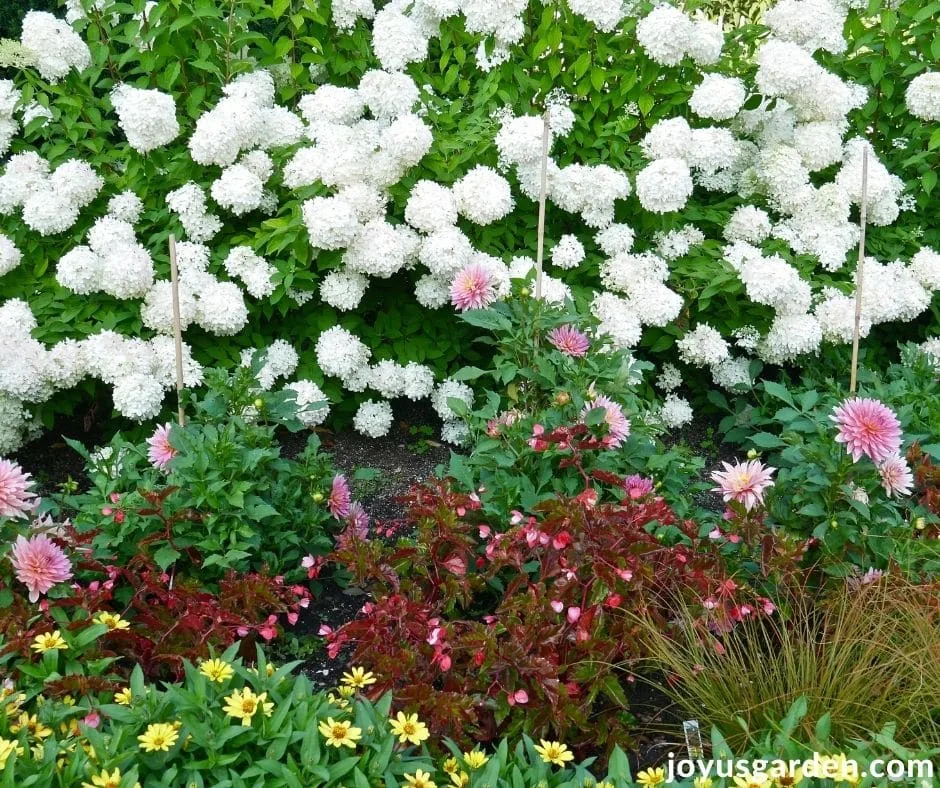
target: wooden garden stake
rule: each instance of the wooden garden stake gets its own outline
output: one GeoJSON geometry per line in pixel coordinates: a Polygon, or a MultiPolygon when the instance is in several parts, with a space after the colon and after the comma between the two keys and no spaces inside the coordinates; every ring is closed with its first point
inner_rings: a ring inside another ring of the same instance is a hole
{"type": "Polygon", "coordinates": [[[182,351],[182,336],[179,293],[179,282],[175,234],[169,234],[169,249],[171,280],[173,323],[175,347],[176,386],[178,409],[178,422],[180,426],[185,426],[185,416],[183,402],[184,381],[182,351]]]}
{"type": "Polygon", "coordinates": [[[542,151],[540,185],[538,222],[535,296],[537,300],[542,298],[542,277],[544,254],[544,245],[546,210],[547,186],[547,173],[550,138],[549,113],[547,109],[543,115],[542,151]]]}
{"type": "Polygon", "coordinates": [[[850,378],[850,396],[856,393],[860,326],[862,311],[862,299],[865,258],[865,247],[867,211],[868,146],[866,144],[862,150],[862,169],[860,203],[860,232],[856,278],[856,293],[850,378]]]}

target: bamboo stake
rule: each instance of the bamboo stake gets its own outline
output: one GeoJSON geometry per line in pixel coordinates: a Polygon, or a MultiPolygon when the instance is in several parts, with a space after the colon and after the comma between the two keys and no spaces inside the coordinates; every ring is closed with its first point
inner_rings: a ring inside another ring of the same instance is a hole
{"type": "Polygon", "coordinates": [[[547,172],[550,141],[549,113],[547,109],[543,115],[542,151],[540,185],[537,242],[536,278],[535,291],[536,300],[542,298],[542,284],[544,253],[544,246],[547,188],[547,172]]]}
{"type": "Polygon", "coordinates": [[[862,150],[862,169],[860,203],[860,232],[856,278],[856,291],[850,381],[850,396],[855,394],[857,383],[857,374],[861,317],[862,313],[862,296],[865,261],[865,248],[867,212],[868,145],[865,145],[862,150]]]}
{"type": "Polygon", "coordinates": [[[169,249],[171,280],[173,322],[175,345],[176,386],[178,410],[178,422],[180,426],[185,426],[185,416],[183,402],[184,381],[182,351],[182,335],[180,311],[178,266],[177,265],[176,238],[174,234],[169,235],[169,249]]]}

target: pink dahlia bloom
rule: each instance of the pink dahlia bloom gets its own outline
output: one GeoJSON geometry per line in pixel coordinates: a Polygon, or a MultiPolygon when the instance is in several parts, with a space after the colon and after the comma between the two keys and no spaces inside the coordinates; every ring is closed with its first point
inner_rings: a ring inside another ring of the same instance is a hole
{"type": "Polygon", "coordinates": [[[38,502],[37,496],[29,489],[32,485],[31,475],[23,471],[19,465],[6,459],[0,459],[0,517],[19,518],[26,518],[35,507],[38,502]]]}
{"type": "Polygon", "coordinates": [[[563,325],[549,332],[548,337],[549,341],[561,352],[572,357],[581,357],[585,356],[589,348],[590,344],[588,337],[573,326],[569,325],[563,325]]]}
{"type": "Polygon", "coordinates": [[[838,434],[835,439],[838,443],[844,443],[855,463],[864,454],[876,463],[880,463],[893,454],[899,452],[901,444],[901,434],[900,423],[892,410],[877,400],[862,398],[848,399],[835,409],[831,418],[838,427],[838,434]]]}
{"type": "Polygon", "coordinates": [[[721,493],[725,502],[734,500],[744,505],[745,509],[749,511],[757,505],[763,505],[763,494],[765,489],[774,485],[771,477],[776,469],[768,466],[763,466],[759,460],[750,460],[732,465],[726,462],[722,463],[725,470],[712,473],[711,478],[720,485],[712,491],[721,493]]]}
{"type": "Polygon", "coordinates": [[[608,433],[604,440],[605,445],[611,448],[618,448],[630,432],[630,422],[623,413],[621,406],[604,395],[598,395],[592,400],[586,403],[582,411],[582,419],[592,410],[601,408],[605,410],[604,422],[608,425],[608,433]]]}
{"type": "Polygon", "coordinates": [[[30,602],[37,602],[40,595],[46,593],[55,585],[72,578],[71,563],[62,550],[46,536],[40,534],[27,539],[20,534],[11,549],[11,559],[17,579],[26,585],[30,592],[29,597],[30,602]]]}
{"type": "Polygon", "coordinates": [[[332,486],[327,505],[332,515],[337,519],[341,519],[346,517],[350,514],[351,494],[349,486],[345,476],[341,474],[337,474],[332,481],[332,486]]]}
{"type": "Polygon", "coordinates": [[[883,487],[888,496],[901,495],[909,495],[912,491],[914,480],[912,472],[905,458],[896,452],[883,460],[878,467],[883,487]]]}
{"type": "Polygon", "coordinates": [[[169,440],[171,424],[167,423],[158,427],[151,437],[146,440],[149,447],[148,452],[148,458],[151,464],[156,468],[162,471],[168,470],[169,462],[178,455],[177,450],[172,447],[169,440]]]}
{"type": "Polygon", "coordinates": [[[641,498],[651,493],[655,487],[652,479],[635,474],[628,477],[624,480],[624,487],[630,499],[636,499],[641,498]]]}
{"type": "Polygon", "coordinates": [[[451,284],[451,303],[460,311],[485,308],[491,304],[496,298],[495,286],[491,272],[484,266],[478,263],[474,263],[467,266],[458,273],[451,284]]]}
{"type": "Polygon", "coordinates": [[[361,503],[357,501],[351,504],[349,508],[348,521],[348,529],[359,538],[364,540],[368,537],[370,522],[370,517],[361,503]]]}

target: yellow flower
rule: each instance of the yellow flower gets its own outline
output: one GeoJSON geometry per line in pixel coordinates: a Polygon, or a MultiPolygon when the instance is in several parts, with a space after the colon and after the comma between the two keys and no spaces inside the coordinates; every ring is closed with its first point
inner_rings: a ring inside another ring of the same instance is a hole
{"type": "Polygon", "coordinates": [[[240,718],[242,726],[250,726],[254,715],[260,708],[265,716],[271,716],[274,704],[266,701],[267,692],[255,695],[251,688],[246,687],[242,690],[236,689],[231,695],[226,698],[225,712],[230,716],[240,718]]]}
{"type": "Polygon", "coordinates": [[[561,767],[565,767],[565,763],[574,759],[574,754],[569,750],[565,744],[555,741],[548,741],[544,739],[540,741],[540,745],[535,745],[535,749],[545,763],[554,764],[561,767]]]}
{"type": "Polygon", "coordinates": [[[333,705],[341,709],[345,709],[349,707],[349,701],[344,698],[337,698],[332,692],[328,694],[328,702],[333,705]]]}
{"type": "Polygon", "coordinates": [[[336,688],[342,698],[351,698],[355,695],[356,689],[352,686],[344,686],[346,685],[336,688]]]}
{"type": "Polygon", "coordinates": [[[354,749],[362,734],[361,728],[353,727],[350,722],[342,721],[335,721],[331,716],[325,721],[321,721],[318,727],[320,732],[326,739],[327,745],[337,747],[346,746],[354,749]]]}
{"type": "Polygon", "coordinates": [[[44,653],[50,650],[64,650],[68,649],[68,645],[62,637],[59,630],[55,630],[50,633],[44,633],[37,636],[31,646],[32,649],[39,653],[44,653]]]}
{"type": "Polygon", "coordinates": [[[344,673],[341,680],[342,684],[357,689],[361,689],[371,684],[375,684],[377,680],[371,671],[367,672],[361,667],[353,667],[350,672],[344,673]]]}
{"type": "Polygon", "coordinates": [[[766,788],[770,781],[769,775],[762,773],[749,774],[746,771],[744,775],[734,776],[734,783],[737,788],[766,788]]]}
{"type": "Polygon", "coordinates": [[[399,711],[395,719],[390,721],[390,726],[393,734],[399,737],[399,742],[404,744],[409,742],[415,745],[418,745],[429,738],[430,734],[425,724],[419,721],[417,714],[407,715],[399,711]]]}
{"type": "Polygon", "coordinates": [[[603,781],[596,784],[596,788],[615,788],[614,783],[607,781],[603,781]]]}
{"type": "Polygon", "coordinates": [[[856,763],[849,760],[844,753],[839,753],[838,755],[832,756],[831,760],[836,764],[836,771],[835,780],[855,785],[860,782],[861,777],[856,763]]]}
{"type": "Polygon", "coordinates": [[[109,774],[106,769],[99,774],[92,776],[91,783],[85,782],[82,783],[82,788],[120,788],[122,777],[119,769],[116,768],[109,774]]]}
{"type": "Polygon", "coordinates": [[[666,784],[666,775],[664,767],[658,767],[639,772],[636,779],[637,783],[645,788],[653,788],[666,784]]]}
{"type": "Polygon", "coordinates": [[[712,788],[713,784],[713,780],[707,776],[698,776],[693,781],[693,788],[712,788]]]}
{"type": "Polygon", "coordinates": [[[62,698],[62,703],[65,705],[70,707],[75,705],[76,701],[71,695],[67,695],[62,698]]]}
{"type": "Polygon", "coordinates": [[[18,733],[23,729],[27,730],[28,734],[34,738],[41,740],[52,735],[52,729],[39,722],[35,714],[31,716],[26,712],[22,712],[16,722],[11,724],[10,729],[11,733],[18,733]]]}
{"type": "Polygon", "coordinates": [[[179,736],[177,727],[173,724],[161,723],[149,724],[144,734],[137,737],[140,742],[140,748],[146,752],[169,751],[176,742],[179,736]]]}
{"type": "Polygon", "coordinates": [[[777,788],[792,788],[800,784],[804,778],[803,772],[799,767],[794,770],[787,770],[781,774],[776,774],[773,779],[773,785],[777,788]]]}
{"type": "Polygon", "coordinates": [[[104,624],[111,631],[129,629],[130,623],[124,619],[118,614],[107,612],[100,612],[94,619],[95,623],[104,624]]]}
{"type": "Polygon", "coordinates": [[[21,757],[25,751],[17,742],[0,737],[0,768],[4,768],[7,760],[12,753],[15,752],[21,757]]]}
{"type": "Polygon", "coordinates": [[[213,682],[223,683],[234,676],[234,672],[233,668],[230,664],[217,658],[201,662],[199,672],[213,682]]]}
{"type": "Polygon", "coordinates": [[[403,775],[408,786],[412,786],[415,788],[437,788],[436,783],[431,780],[431,775],[428,773],[418,769],[414,775],[403,775]]]}
{"type": "Polygon", "coordinates": [[[459,773],[454,773],[450,775],[450,779],[456,788],[464,788],[470,784],[470,777],[468,773],[464,771],[460,771],[459,773]]]}
{"type": "Polygon", "coordinates": [[[459,763],[455,757],[450,757],[444,761],[442,768],[445,773],[449,775],[452,775],[457,773],[459,769],[459,763]]]}
{"type": "Polygon", "coordinates": [[[484,753],[478,750],[474,750],[469,752],[464,752],[463,757],[464,761],[470,769],[478,769],[488,762],[488,756],[484,753]]]}
{"type": "Polygon", "coordinates": [[[114,695],[114,701],[118,704],[128,706],[131,704],[133,697],[132,691],[130,687],[125,687],[114,695]]]}

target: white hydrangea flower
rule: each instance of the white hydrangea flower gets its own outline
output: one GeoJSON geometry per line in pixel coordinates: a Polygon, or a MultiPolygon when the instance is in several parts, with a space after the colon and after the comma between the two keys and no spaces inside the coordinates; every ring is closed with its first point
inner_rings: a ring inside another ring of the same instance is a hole
{"type": "Polygon", "coordinates": [[[929,122],[935,122],[940,121],[940,71],[931,71],[919,75],[910,82],[905,93],[906,104],[909,111],[916,118],[929,122]]]}
{"type": "Polygon", "coordinates": [[[636,188],[637,196],[645,209],[655,213],[665,213],[682,210],[693,191],[693,183],[689,167],[683,159],[667,158],[653,161],[636,175],[636,188]]]}
{"type": "Polygon", "coordinates": [[[361,226],[354,206],[347,200],[337,195],[326,197],[315,197],[304,202],[302,208],[303,219],[313,246],[322,249],[333,250],[347,247],[359,233],[361,226]]]}
{"type": "Polygon", "coordinates": [[[428,38],[411,18],[399,12],[392,4],[375,13],[373,24],[372,44],[374,53],[387,71],[402,71],[410,63],[426,60],[428,47],[428,38]]]}
{"type": "Polygon", "coordinates": [[[52,83],[56,83],[66,76],[73,69],[80,72],[89,67],[91,63],[91,53],[87,45],[66,21],[58,19],[50,13],[29,10],[23,20],[20,42],[24,48],[30,51],[34,57],[34,64],[42,77],[52,83]]]}
{"type": "Polygon", "coordinates": [[[712,378],[715,384],[729,391],[740,391],[751,388],[753,382],[750,373],[748,359],[742,357],[738,358],[731,357],[711,367],[712,378]]]}
{"type": "Polygon", "coordinates": [[[170,143],[180,134],[180,127],[176,117],[175,101],[171,95],[152,89],[148,90],[136,88],[125,84],[120,84],[112,90],[111,101],[118,115],[120,125],[131,147],[144,154],[170,143]]]}
{"type": "Polygon", "coordinates": [[[416,233],[405,225],[393,225],[382,219],[376,219],[367,223],[349,245],[343,256],[343,262],[350,271],[380,278],[388,278],[408,265],[411,260],[417,253],[419,239],[416,233]]]}
{"type": "Polygon", "coordinates": [[[673,393],[671,393],[666,396],[658,414],[664,425],[670,429],[677,429],[689,423],[693,420],[693,412],[690,404],[687,399],[681,397],[673,393]]]}
{"type": "Polygon", "coordinates": [[[232,247],[223,264],[225,269],[229,276],[240,279],[244,283],[249,294],[256,298],[262,298],[271,295],[274,291],[274,285],[273,278],[276,273],[276,268],[254,252],[250,247],[244,246],[232,247]]]}
{"type": "Polygon", "coordinates": [[[564,269],[572,269],[577,267],[585,258],[585,249],[575,235],[567,234],[561,237],[556,245],[552,248],[551,253],[552,264],[564,269]]]}
{"type": "Polygon", "coordinates": [[[713,366],[725,360],[729,354],[729,348],[727,343],[716,330],[706,323],[701,323],[692,330],[686,333],[677,343],[680,357],[684,362],[700,367],[707,366],[713,366]]]}
{"type": "Polygon", "coordinates": [[[413,187],[405,208],[405,221],[417,230],[428,233],[447,228],[456,224],[458,216],[456,201],[453,192],[448,188],[429,180],[419,180],[413,187]]]}
{"type": "Polygon", "coordinates": [[[340,326],[333,326],[322,333],[318,339],[315,349],[318,364],[324,374],[344,380],[350,378],[364,368],[368,368],[371,351],[358,337],[340,326]]]}
{"type": "Polygon", "coordinates": [[[606,255],[613,257],[619,254],[629,252],[632,248],[635,238],[635,233],[629,225],[617,223],[619,224],[612,224],[595,234],[595,241],[606,255]]]}
{"type": "Polygon", "coordinates": [[[431,396],[431,404],[438,416],[444,421],[458,420],[458,416],[451,408],[448,403],[448,399],[455,399],[463,401],[468,408],[472,408],[474,397],[472,388],[465,383],[449,378],[438,384],[431,396]]]}
{"type": "Polygon", "coordinates": [[[636,32],[637,38],[647,55],[658,64],[666,66],[674,66],[679,64],[690,50],[695,32],[695,23],[680,10],[668,5],[660,5],[637,23],[636,32]]]}
{"type": "Polygon", "coordinates": [[[108,203],[107,210],[108,215],[113,218],[127,223],[133,225],[137,223],[144,208],[143,202],[132,190],[126,190],[111,198],[108,203]]]}
{"type": "Polygon", "coordinates": [[[477,165],[453,185],[452,190],[459,213],[476,224],[487,225],[503,218],[513,210],[514,203],[508,181],[491,168],[481,165],[477,165]]]}
{"type": "Polygon", "coordinates": [[[772,225],[768,214],[764,210],[752,205],[742,205],[735,209],[724,228],[723,234],[726,239],[732,243],[742,241],[753,244],[761,244],[770,234],[772,225]]]}
{"type": "Polygon", "coordinates": [[[604,292],[595,295],[591,307],[592,314],[599,320],[598,332],[602,335],[608,337],[616,347],[624,349],[631,349],[639,342],[642,334],[642,328],[640,320],[633,307],[631,302],[612,293],[604,292]]]}
{"type": "Polygon", "coordinates": [[[659,374],[656,379],[656,386],[661,390],[668,393],[673,391],[682,385],[682,378],[681,373],[675,365],[666,362],[662,367],[659,374]]]}
{"type": "Polygon", "coordinates": [[[197,324],[207,331],[220,336],[231,336],[242,330],[248,322],[248,312],[242,292],[233,282],[210,282],[199,294],[196,320],[197,324]]]}
{"type": "Polygon", "coordinates": [[[323,302],[341,311],[350,311],[357,308],[363,297],[368,286],[368,277],[358,273],[344,270],[336,270],[327,274],[321,282],[319,292],[323,302]]]}
{"type": "Polygon", "coordinates": [[[450,278],[438,276],[433,274],[423,275],[415,284],[415,297],[418,303],[428,309],[438,309],[450,303],[450,278]]]}
{"type": "Polygon", "coordinates": [[[737,115],[746,100],[746,90],[742,80],[713,73],[704,74],[703,80],[694,90],[689,102],[690,109],[699,117],[718,121],[729,120],[737,115]]]}
{"type": "Polygon", "coordinates": [[[846,19],[847,3],[829,0],[780,0],[764,13],[763,21],[777,38],[797,44],[812,53],[820,49],[836,54],[844,53],[847,44],[842,34],[846,19]]]}
{"type": "Polygon", "coordinates": [[[142,373],[136,373],[122,377],[115,382],[113,389],[113,401],[115,409],[127,418],[139,421],[149,420],[157,417],[160,412],[165,393],[164,387],[153,375],[142,373]]]}
{"type": "Polygon", "coordinates": [[[370,399],[360,405],[353,419],[354,428],[360,433],[370,438],[381,438],[389,433],[393,421],[393,414],[391,405],[386,401],[375,401],[370,399]]]}
{"type": "MultiPolygon", "coordinates": [[[[940,253],[928,247],[923,247],[912,257],[908,266],[909,271],[924,289],[930,291],[940,290],[940,253]]],[[[2,259],[2,253],[0,253],[0,259],[2,259]]]]}
{"type": "Polygon", "coordinates": [[[441,434],[442,441],[458,446],[463,446],[467,441],[470,434],[469,427],[466,423],[456,420],[446,420],[442,423],[441,434]]]}
{"type": "Polygon", "coordinates": [[[250,169],[245,165],[238,163],[223,169],[220,177],[213,182],[210,189],[211,195],[218,205],[239,216],[259,208],[264,198],[264,182],[250,169]]]}
{"type": "Polygon", "coordinates": [[[12,240],[2,233],[0,233],[0,277],[1,277],[18,266],[22,260],[22,253],[16,246],[12,240]]]}
{"type": "Polygon", "coordinates": [[[294,392],[298,420],[307,427],[314,427],[323,424],[329,415],[330,408],[328,399],[322,390],[313,381],[303,379],[285,385],[284,389],[294,392]]]}

